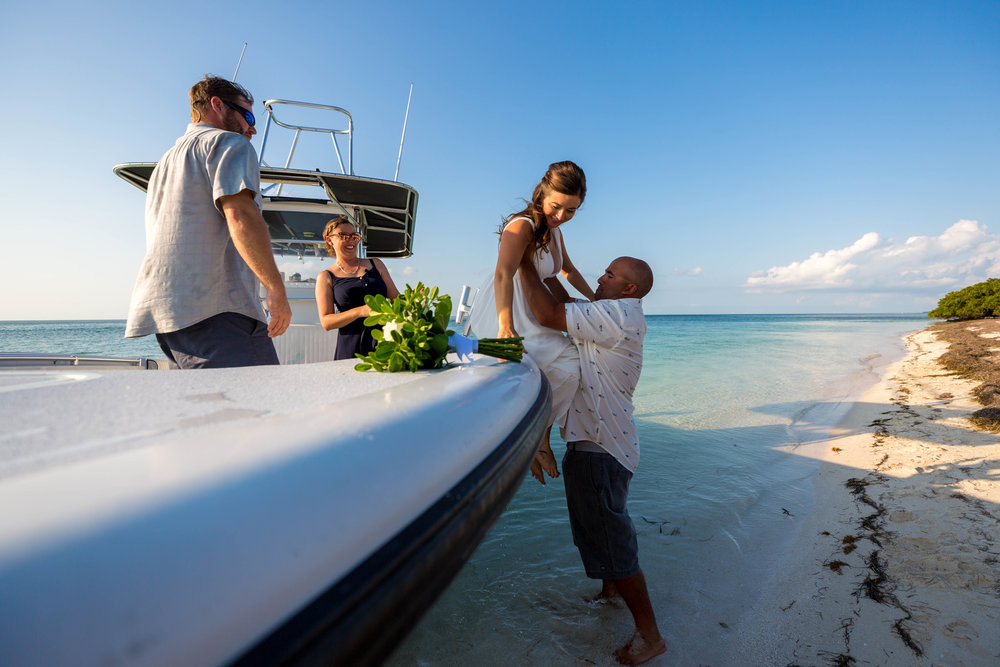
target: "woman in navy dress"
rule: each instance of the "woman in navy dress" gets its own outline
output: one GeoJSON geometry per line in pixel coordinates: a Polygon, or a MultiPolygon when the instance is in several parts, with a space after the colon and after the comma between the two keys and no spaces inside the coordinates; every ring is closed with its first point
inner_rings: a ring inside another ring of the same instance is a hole
{"type": "Polygon", "coordinates": [[[355,227],[346,216],[335,216],[324,228],[327,253],[334,258],[334,266],[320,273],[316,285],[316,300],[321,324],[325,330],[339,329],[335,356],[337,360],[354,358],[356,353],[367,354],[375,349],[376,343],[371,335],[371,328],[364,326],[363,320],[370,315],[370,309],[364,302],[364,297],[369,294],[380,294],[392,301],[399,293],[382,261],[378,259],[358,257],[363,240],[355,227]]]}

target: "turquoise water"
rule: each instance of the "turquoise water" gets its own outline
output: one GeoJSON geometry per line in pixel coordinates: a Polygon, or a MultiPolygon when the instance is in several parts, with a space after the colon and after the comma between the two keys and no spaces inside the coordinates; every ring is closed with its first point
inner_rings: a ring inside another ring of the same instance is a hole
{"type": "Polygon", "coordinates": [[[0,321],[0,353],[88,355],[123,357],[164,357],[153,336],[135,339],[124,339],[125,320],[83,320],[61,321],[51,320],[37,321],[0,321]]]}
{"type": "MultiPolygon", "coordinates": [[[[630,510],[639,532],[640,557],[660,624],[670,646],[669,659],[656,664],[720,664],[712,636],[751,603],[813,503],[811,478],[819,463],[795,452],[798,447],[820,441],[859,393],[870,386],[889,363],[903,357],[903,336],[928,326],[924,316],[827,316],[649,316],[643,372],[634,398],[642,458],[630,491],[630,510]]],[[[389,665],[611,665],[610,652],[631,635],[629,612],[586,602],[599,586],[585,577],[568,528],[561,478],[542,486],[528,477],[501,518],[458,576],[390,660],[389,665]]],[[[124,321],[0,322],[0,352],[70,353],[121,356],[161,356],[153,339],[123,340],[124,321]]],[[[559,459],[564,446],[554,430],[552,443],[559,459]]]]}
{"type": "MultiPolygon", "coordinates": [[[[904,335],[927,327],[926,316],[649,316],[643,370],[635,396],[635,413],[641,445],[641,460],[630,490],[630,511],[639,533],[640,558],[660,625],[670,648],[667,658],[651,664],[723,664],[720,633],[752,602],[813,502],[811,478],[819,463],[794,453],[797,447],[821,440],[861,392],[872,385],[886,365],[904,356],[904,335]]],[[[389,665],[612,665],[611,653],[632,634],[629,612],[586,602],[600,587],[585,577],[568,526],[561,479],[552,480],[544,488],[529,477],[469,563],[391,659],[389,665]]],[[[553,447],[559,460],[565,446],[553,431],[553,447]]]]}

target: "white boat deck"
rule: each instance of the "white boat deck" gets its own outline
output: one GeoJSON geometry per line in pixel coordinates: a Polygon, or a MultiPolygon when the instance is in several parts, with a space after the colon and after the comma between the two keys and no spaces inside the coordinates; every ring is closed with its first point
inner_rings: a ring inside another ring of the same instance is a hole
{"type": "Polygon", "coordinates": [[[333,410],[336,404],[417,380],[419,376],[408,374],[355,373],[353,360],[294,366],[259,367],[248,373],[246,369],[218,369],[205,372],[175,372],[95,370],[84,367],[58,368],[51,370],[11,370],[0,373],[0,479],[153,444],[167,440],[205,437],[206,432],[225,424],[233,425],[318,409],[333,410]]]}
{"type": "Polygon", "coordinates": [[[543,382],[535,365],[479,361],[438,371],[388,374],[356,373],[353,361],[269,367],[191,371],[96,371],[75,368],[0,373],[0,656],[2,664],[217,664],[228,661],[338,578],[452,488],[497,446],[498,435],[512,432],[537,399],[543,382]]]}

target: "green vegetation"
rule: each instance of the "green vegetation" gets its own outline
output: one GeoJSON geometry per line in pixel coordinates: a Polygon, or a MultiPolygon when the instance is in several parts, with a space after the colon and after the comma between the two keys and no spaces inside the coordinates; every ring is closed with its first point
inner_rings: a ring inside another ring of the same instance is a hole
{"type": "Polygon", "coordinates": [[[979,319],[991,317],[1000,317],[1000,279],[991,278],[985,281],[948,294],[940,300],[936,308],[928,313],[928,317],[955,320],[964,320],[979,319]]]}
{"type": "MultiPolygon", "coordinates": [[[[354,368],[359,371],[397,372],[407,370],[414,372],[420,369],[434,369],[442,367],[447,353],[453,346],[454,331],[448,328],[452,304],[450,295],[439,295],[438,287],[426,288],[420,282],[414,288],[409,285],[391,304],[384,295],[366,295],[365,301],[372,313],[363,321],[366,326],[373,327],[372,336],[377,343],[376,349],[368,355],[355,354],[360,361],[354,368]]],[[[474,341],[479,347],[470,345],[469,351],[506,360],[520,362],[523,354],[523,337],[516,338],[482,339],[474,341]]]]}
{"type": "Polygon", "coordinates": [[[378,341],[375,351],[367,355],[355,354],[362,361],[354,367],[359,371],[371,370],[397,372],[403,370],[415,371],[422,368],[440,368],[449,347],[449,336],[455,332],[448,328],[451,306],[450,295],[439,296],[438,287],[427,289],[419,282],[415,288],[407,284],[405,289],[391,304],[384,295],[366,295],[365,301],[372,313],[363,321],[366,326],[381,326],[371,332],[373,339],[378,341]]]}

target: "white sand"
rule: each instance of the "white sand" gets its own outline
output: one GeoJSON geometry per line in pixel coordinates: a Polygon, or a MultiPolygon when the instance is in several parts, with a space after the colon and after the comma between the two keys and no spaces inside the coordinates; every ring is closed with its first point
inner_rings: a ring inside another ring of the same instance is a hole
{"type": "Polygon", "coordinates": [[[909,356],[888,369],[880,382],[859,400],[831,439],[807,453],[825,461],[814,479],[817,503],[759,602],[734,626],[725,641],[731,649],[726,665],[1000,665],[1000,435],[974,429],[967,420],[970,413],[981,407],[970,394],[976,384],[947,373],[936,360],[949,347],[928,330],[908,336],[909,356]]]}

